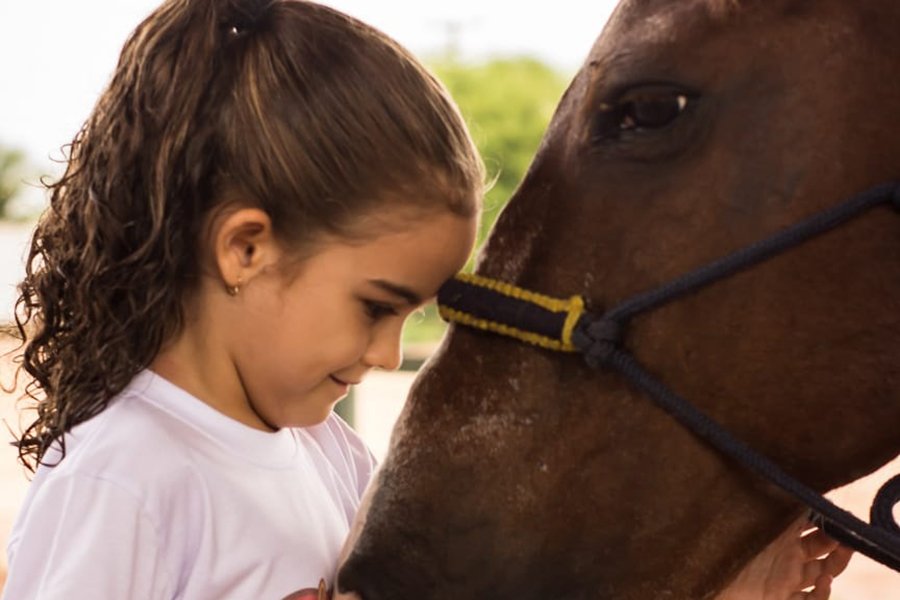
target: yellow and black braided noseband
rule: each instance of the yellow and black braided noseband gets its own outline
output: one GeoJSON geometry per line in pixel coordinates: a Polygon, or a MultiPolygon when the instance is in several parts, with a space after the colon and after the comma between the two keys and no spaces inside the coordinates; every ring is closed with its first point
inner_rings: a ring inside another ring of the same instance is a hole
{"type": "Polygon", "coordinates": [[[444,284],[438,294],[439,313],[445,320],[511,337],[546,349],[567,352],[578,352],[572,341],[573,330],[584,312],[584,302],[582,297],[574,296],[568,299],[557,299],[517,287],[511,284],[471,274],[461,274],[444,284]]]}
{"type": "Polygon", "coordinates": [[[870,189],[753,244],[691,271],[658,287],[624,300],[598,316],[585,311],[583,300],[579,295],[563,300],[536,293],[505,283],[474,275],[460,275],[443,286],[438,295],[440,313],[446,320],[512,337],[551,350],[582,352],[588,366],[616,370],[637,389],[645,393],[683,425],[726,455],[769,481],[814,510],[816,523],[831,537],[900,573],[900,525],[894,516],[894,507],[900,504],[900,476],[893,477],[879,492],[871,509],[871,525],[837,507],[812,488],[795,479],[766,457],[756,451],[670,389],[641,365],[623,345],[623,331],[631,319],[731,275],[752,267],[805,241],[832,230],[871,209],[890,204],[900,212],[900,182],[889,182],[870,189]]]}

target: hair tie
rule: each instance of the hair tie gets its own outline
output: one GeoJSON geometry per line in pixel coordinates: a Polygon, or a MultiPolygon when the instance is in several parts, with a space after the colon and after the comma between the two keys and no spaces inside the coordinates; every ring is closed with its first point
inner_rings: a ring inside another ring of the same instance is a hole
{"type": "Polygon", "coordinates": [[[224,29],[227,36],[231,39],[237,39],[245,37],[258,31],[274,0],[237,0],[229,4],[227,11],[228,15],[224,20],[224,29]]]}

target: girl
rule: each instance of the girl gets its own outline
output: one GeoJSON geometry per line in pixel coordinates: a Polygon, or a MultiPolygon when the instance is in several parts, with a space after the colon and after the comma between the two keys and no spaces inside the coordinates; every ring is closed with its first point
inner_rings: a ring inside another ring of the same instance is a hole
{"type": "Polygon", "coordinates": [[[52,188],[51,207],[36,229],[21,292],[19,326],[28,339],[23,365],[37,385],[37,418],[20,438],[20,456],[38,470],[11,537],[6,598],[191,598],[280,599],[331,579],[335,562],[375,462],[359,438],[330,409],[369,369],[398,367],[400,331],[405,317],[462,267],[472,247],[483,178],[481,163],[455,106],[441,86],[405,50],[375,30],[323,6],[298,1],[244,0],[168,0],[138,27],[126,44],[111,82],[72,148],[67,172],[52,188]]]}
{"type": "MultiPolygon", "coordinates": [[[[19,440],[20,456],[37,471],[9,543],[8,599],[145,598],[275,599],[324,597],[338,554],[374,465],[371,453],[330,409],[370,368],[396,369],[403,320],[463,265],[472,247],[482,188],[483,168],[461,119],[445,90],[409,54],[379,32],[330,9],[298,0],[168,0],[139,26],[126,44],[111,83],[73,144],[66,173],[51,189],[51,205],[35,231],[18,306],[18,328],[25,342],[24,368],[32,379],[37,416],[19,440]]],[[[763,568],[743,589],[759,590],[771,572],[763,568]]],[[[809,559],[797,556],[783,564],[802,567],[809,559]]],[[[790,535],[790,548],[799,548],[798,535],[790,535]]]]}

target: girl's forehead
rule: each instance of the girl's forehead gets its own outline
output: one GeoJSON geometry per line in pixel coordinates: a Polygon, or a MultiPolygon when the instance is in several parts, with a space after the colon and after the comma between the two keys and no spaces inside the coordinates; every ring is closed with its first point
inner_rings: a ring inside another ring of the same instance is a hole
{"type": "Polygon", "coordinates": [[[373,243],[400,243],[404,240],[417,237],[423,230],[428,231],[462,235],[471,227],[478,227],[478,212],[468,215],[458,214],[444,207],[436,208],[404,204],[396,205],[390,204],[350,218],[342,226],[339,233],[325,234],[318,238],[325,244],[333,243],[351,245],[369,245],[373,243]],[[442,230],[451,224],[448,233],[442,230]]]}
{"type": "Polygon", "coordinates": [[[411,251],[415,253],[410,258],[427,259],[430,255],[465,250],[471,250],[477,221],[476,217],[464,217],[445,211],[412,218],[401,215],[388,216],[383,220],[371,223],[370,236],[362,242],[368,252],[411,251]]]}
{"type": "MultiPolygon", "coordinates": [[[[370,277],[380,274],[429,282],[434,278],[438,284],[462,268],[471,253],[478,221],[475,217],[464,217],[445,211],[416,219],[384,224],[378,228],[376,222],[370,223],[369,236],[357,239],[333,238],[323,243],[315,260],[324,268],[340,266],[343,272],[363,277],[370,277]]],[[[435,290],[420,290],[429,294],[435,290]]]]}
{"type": "Polygon", "coordinates": [[[420,228],[429,223],[442,221],[448,216],[459,216],[448,208],[445,203],[436,202],[432,205],[423,205],[414,203],[405,198],[398,201],[385,201],[375,208],[364,212],[353,218],[349,224],[351,230],[356,230],[363,235],[378,236],[393,233],[400,233],[420,228]]]}

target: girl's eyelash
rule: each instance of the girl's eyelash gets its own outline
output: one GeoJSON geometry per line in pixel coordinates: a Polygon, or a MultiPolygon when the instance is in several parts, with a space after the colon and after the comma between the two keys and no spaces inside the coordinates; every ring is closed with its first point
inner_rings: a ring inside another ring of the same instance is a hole
{"type": "Polygon", "coordinates": [[[366,312],[370,318],[375,319],[386,316],[398,315],[396,308],[390,305],[369,300],[363,300],[366,312]]]}

